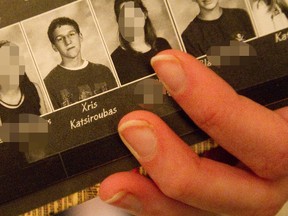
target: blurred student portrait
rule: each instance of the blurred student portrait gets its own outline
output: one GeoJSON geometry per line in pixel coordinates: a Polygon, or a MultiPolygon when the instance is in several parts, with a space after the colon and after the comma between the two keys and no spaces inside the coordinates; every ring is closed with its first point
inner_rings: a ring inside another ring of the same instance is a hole
{"type": "Polygon", "coordinates": [[[245,10],[237,8],[224,8],[220,6],[220,0],[191,0],[198,4],[200,10],[198,15],[193,19],[182,33],[182,38],[185,46],[188,53],[197,57],[205,55],[211,46],[217,46],[228,45],[231,40],[244,41],[255,36],[254,30],[249,16],[245,10]]]}
{"type": "Polygon", "coordinates": [[[101,93],[113,88],[117,87],[116,81],[110,69],[105,65],[93,63],[83,58],[81,49],[84,38],[76,21],[68,17],[58,17],[51,22],[48,28],[48,37],[54,51],[58,53],[61,59],[60,63],[54,67],[44,79],[45,84],[54,108],[54,109],[58,109],[101,93]]]}
{"type": "Polygon", "coordinates": [[[40,89],[36,83],[32,83],[29,79],[25,71],[24,55],[23,57],[21,53],[19,48],[15,43],[5,40],[0,40],[0,106],[0,118],[1,122],[13,122],[13,118],[17,118],[18,115],[22,113],[40,115],[44,107],[41,107],[40,98],[41,93],[40,89]]]}
{"type": "Polygon", "coordinates": [[[150,59],[159,52],[171,48],[169,42],[165,39],[157,36],[155,30],[149,17],[147,9],[141,0],[115,0],[114,5],[114,10],[118,26],[119,40],[120,44],[113,52],[111,56],[120,80],[121,84],[125,84],[138,79],[154,73],[153,69],[150,65],[150,59]]]}
{"type": "Polygon", "coordinates": [[[286,28],[288,28],[288,0],[252,0],[251,4],[252,9],[259,35],[263,35],[267,34],[286,28]]]}

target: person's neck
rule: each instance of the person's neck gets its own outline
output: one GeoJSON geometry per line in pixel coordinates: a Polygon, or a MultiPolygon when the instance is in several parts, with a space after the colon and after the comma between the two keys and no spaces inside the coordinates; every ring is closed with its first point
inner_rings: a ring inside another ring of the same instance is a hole
{"type": "Polygon", "coordinates": [[[66,58],[62,57],[62,62],[60,64],[61,66],[69,68],[75,68],[79,67],[83,65],[84,61],[82,58],[82,56],[78,56],[74,58],[66,58]]]}
{"type": "Polygon", "coordinates": [[[1,86],[0,94],[3,95],[12,95],[16,93],[20,90],[20,87],[18,86],[14,86],[8,85],[10,86],[1,86]]]}
{"type": "Polygon", "coordinates": [[[215,20],[221,17],[222,13],[223,13],[223,9],[218,5],[213,9],[211,10],[201,9],[199,15],[197,17],[202,20],[210,21],[215,20]]]}
{"type": "Polygon", "coordinates": [[[13,104],[19,101],[19,100],[21,96],[21,91],[19,86],[11,87],[12,86],[7,87],[1,86],[0,97],[1,100],[7,103],[13,104]]]}
{"type": "Polygon", "coordinates": [[[142,31],[140,35],[135,36],[134,41],[130,43],[130,45],[135,51],[144,53],[145,52],[149,51],[151,48],[151,46],[150,45],[146,43],[145,37],[145,33],[143,28],[143,33],[142,31]]]}

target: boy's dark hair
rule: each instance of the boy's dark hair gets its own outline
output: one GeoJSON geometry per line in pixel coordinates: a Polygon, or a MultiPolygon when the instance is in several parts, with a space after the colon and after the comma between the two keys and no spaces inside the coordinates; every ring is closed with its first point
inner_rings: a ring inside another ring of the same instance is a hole
{"type": "Polygon", "coordinates": [[[68,25],[73,26],[76,31],[79,35],[80,31],[80,29],[78,23],[74,20],[67,17],[59,17],[55,19],[50,23],[50,24],[48,28],[48,32],[47,33],[50,41],[53,45],[55,42],[55,37],[54,39],[53,34],[56,28],[60,27],[64,25],[68,25]]]}

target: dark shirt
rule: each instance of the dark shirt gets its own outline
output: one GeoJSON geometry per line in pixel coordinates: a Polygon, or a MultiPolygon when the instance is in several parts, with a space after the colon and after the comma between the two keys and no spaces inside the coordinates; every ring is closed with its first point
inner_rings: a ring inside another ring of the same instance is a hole
{"type": "MultiPolygon", "coordinates": [[[[37,90],[35,86],[29,79],[25,73],[23,78],[19,85],[21,92],[24,97],[24,99],[21,105],[13,107],[15,105],[8,105],[13,108],[9,108],[4,106],[0,103],[0,116],[2,124],[9,123],[19,123],[19,114],[31,114],[40,115],[40,99],[37,90]]],[[[23,153],[20,152],[19,147],[19,143],[11,142],[4,143],[0,143],[0,156],[1,160],[0,169],[0,176],[10,172],[16,172],[18,169],[23,167],[27,162],[23,153]]],[[[16,136],[15,134],[11,136],[16,136]]],[[[1,141],[1,136],[0,139],[1,141]]]]}
{"type": "Polygon", "coordinates": [[[113,88],[117,87],[115,79],[109,68],[105,66],[100,64],[96,64],[89,62],[87,66],[78,70],[70,70],[62,67],[58,65],[48,74],[44,81],[52,103],[55,110],[56,109],[66,106],[106,91],[113,88]]]}
{"type": "Polygon", "coordinates": [[[145,53],[141,53],[130,50],[125,50],[119,46],[112,54],[111,56],[113,61],[119,78],[122,85],[123,84],[128,83],[154,73],[154,71],[150,64],[150,59],[154,56],[159,52],[163,50],[170,49],[171,47],[167,40],[158,37],[155,43],[155,48],[153,48],[149,51],[145,53]]]}
{"type": "Polygon", "coordinates": [[[210,47],[213,46],[228,45],[231,40],[236,40],[241,41],[246,40],[255,36],[251,21],[246,11],[239,9],[229,9],[223,8],[223,13],[218,19],[209,21],[202,20],[197,17],[189,24],[182,34],[182,38],[187,51],[189,53],[197,57],[205,55],[210,47]]]}

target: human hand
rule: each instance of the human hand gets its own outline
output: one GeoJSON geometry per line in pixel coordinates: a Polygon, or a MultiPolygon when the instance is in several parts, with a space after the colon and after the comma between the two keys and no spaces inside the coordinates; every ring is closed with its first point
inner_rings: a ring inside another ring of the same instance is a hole
{"type": "Polygon", "coordinates": [[[201,158],[170,129],[157,115],[144,111],[138,111],[128,114],[120,121],[118,131],[124,143],[149,174],[150,179],[131,172],[116,173],[102,182],[100,189],[100,198],[108,203],[125,209],[132,214],[142,216],[174,216],[178,215],[185,216],[213,215],[218,214],[248,216],[271,216],[276,214],[288,199],[288,108],[272,111],[238,94],[223,80],[193,57],[179,51],[168,50],[160,53],[152,59],[153,68],[172,96],[196,124],[226,150],[240,160],[239,166],[231,166],[205,158],[201,158]]]}

